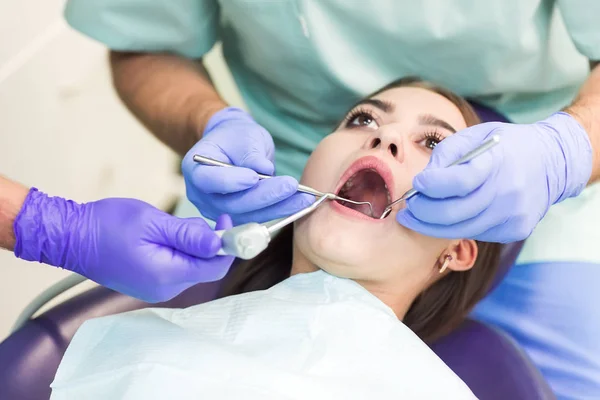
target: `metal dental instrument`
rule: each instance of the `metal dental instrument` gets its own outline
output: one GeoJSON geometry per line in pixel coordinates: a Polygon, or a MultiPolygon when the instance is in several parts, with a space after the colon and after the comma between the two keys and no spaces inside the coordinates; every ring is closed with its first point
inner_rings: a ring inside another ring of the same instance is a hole
{"type": "MultiPolygon", "coordinates": [[[[496,145],[500,142],[500,135],[493,135],[491,138],[484,142],[479,146],[448,166],[449,167],[465,163],[477,157],[490,149],[496,145]]],[[[405,201],[420,193],[413,188],[411,188],[406,192],[398,199],[389,204],[384,210],[382,214],[379,219],[383,219],[387,217],[391,212],[393,207],[401,201],[405,201]]]]}
{"type": "Polygon", "coordinates": [[[279,220],[269,226],[263,224],[253,223],[243,224],[228,230],[220,231],[216,231],[216,234],[221,237],[222,243],[222,247],[216,255],[230,255],[247,260],[253,258],[266,249],[274,233],[284,227],[309,214],[315,210],[328,199],[331,199],[327,195],[323,195],[310,206],[300,211],[285,218],[279,220]]]}
{"type": "MultiPolygon", "coordinates": [[[[325,197],[329,199],[334,200],[342,201],[350,203],[357,205],[368,205],[370,212],[371,216],[373,216],[373,207],[370,202],[362,201],[356,201],[343,198],[332,193],[325,193],[314,189],[304,185],[298,184],[298,191],[304,193],[311,194],[318,197],[325,197]]],[[[212,166],[229,167],[234,167],[234,165],[196,154],[193,156],[193,160],[199,163],[212,166]]],[[[274,177],[267,175],[257,173],[260,179],[268,179],[274,177]]]]}

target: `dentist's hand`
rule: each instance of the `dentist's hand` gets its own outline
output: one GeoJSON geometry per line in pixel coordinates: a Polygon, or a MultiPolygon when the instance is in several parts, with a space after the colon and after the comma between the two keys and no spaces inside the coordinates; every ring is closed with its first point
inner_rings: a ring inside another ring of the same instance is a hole
{"type": "Polygon", "coordinates": [[[413,187],[421,193],[409,200],[406,208],[397,214],[398,222],[411,229],[429,236],[451,238],[471,238],[484,241],[505,243],[524,239],[528,237],[551,205],[579,194],[586,185],[591,175],[592,161],[591,146],[586,132],[576,120],[567,113],[560,112],[536,124],[523,125],[500,123],[487,123],[470,127],[446,139],[437,146],[426,169],[413,179],[413,187]],[[480,144],[493,134],[498,134],[501,138],[500,144],[486,153],[463,165],[444,168],[480,144]]]}
{"type": "Polygon", "coordinates": [[[254,121],[250,115],[240,109],[230,107],[217,112],[208,122],[202,138],[186,155],[182,163],[182,169],[186,184],[187,197],[199,210],[205,216],[213,220],[220,214],[230,214],[235,224],[250,222],[264,222],[292,214],[310,205],[314,200],[313,196],[297,193],[298,182],[293,177],[285,176],[259,180],[257,173],[273,175],[274,169],[274,146],[272,138],[266,130],[254,121]],[[201,165],[192,161],[195,154],[201,155],[232,164],[238,167],[230,168],[201,165]]]}
{"type": "MultiPolygon", "coordinates": [[[[222,241],[202,218],[180,219],[169,215],[144,202],[132,199],[113,198],[85,204],[79,204],[56,197],[50,197],[32,188],[14,224],[16,243],[14,250],[16,256],[29,261],[37,261],[64,268],[84,276],[104,286],[148,302],[157,302],[169,300],[196,283],[216,281],[225,276],[233,261],[233,257],[216,256],[222,241]]],[[[217,229],[227,229],[232,226],[231,221],[226,215],[217,222],[217,229]]]]}

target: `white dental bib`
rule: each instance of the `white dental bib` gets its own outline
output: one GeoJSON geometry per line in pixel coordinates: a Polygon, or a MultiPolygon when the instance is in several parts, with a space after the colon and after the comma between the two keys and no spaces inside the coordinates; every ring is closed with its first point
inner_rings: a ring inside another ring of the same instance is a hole
{"type": "Polygon", "coordinates": [[[354,281],[334,277],[322,271],[296,275],[269,289],[225,298],[185,309],[147,309],[86,321],[76,334],[63,359],[53,383],[52,399],[261,399],[345,399],[474,399],[472,392],[415,334],[398,320],[392,310],[354,281]]]}

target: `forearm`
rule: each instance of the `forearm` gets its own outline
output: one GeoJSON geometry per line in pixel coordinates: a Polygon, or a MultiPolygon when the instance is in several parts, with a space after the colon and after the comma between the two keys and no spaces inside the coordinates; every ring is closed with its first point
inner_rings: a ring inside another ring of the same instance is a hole
{"type": "Polygon", "coordinates": [[[593,160],[592,173],[590,179],[590,183],[597,181],[600,177],[600,65],[596,62],[592,62],[591,65],[592,70],[590,75],[582,87],[578,95],[573,104],[564,110],[571,115],[581,124],[588,134],[593,150],[593,160]]]}
{"type": "Polygon", "coordinates": [[[10,250],[14,250],[15,240],[15,235],[13,229],[14,221],[22,207],[28,193],[28,189],[22,185],[0,176],[0,248],[10,250]]]}
{"type": "Polygon", "coordinates": [[[192,61],[179,56],[163,54],[147,54],[111,52],[110,58],[114,85],[120,97],[132,113],[160,140],[182,156],[199,140],[207,122],[214,113],[227,106],[218,94],[211,82],[208,73],[200,61],[192,61]]]}

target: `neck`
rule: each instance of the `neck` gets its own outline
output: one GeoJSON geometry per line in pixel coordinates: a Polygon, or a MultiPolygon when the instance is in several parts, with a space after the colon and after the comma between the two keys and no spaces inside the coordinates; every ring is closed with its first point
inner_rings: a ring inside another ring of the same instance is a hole
{"type": "Polygon", "coordinates": [[[403,320],[417,294],[411,292],[408,287],[400,287],[396,284],[389,284],[386,282],[354,280],[394,311],[399,320],[403,320]]]}
{"type": "MultiPolygon", "coordinates": [[[[419,293],[413,288],[422,288],[426,284],[422,282],[416,282],[408,277],[396,277],[396,279],[376,279],[370,280],[356,279],[352,279],[393,310],[398,319],[402,320],[408,311],[413,301],[419,293]]],[[[326,268],[322,268],[309,261],[309,260],[295,248],[291,271],[291,275],[314,272],[320,269],[330,272],[326,268]]],[[[342,265],[342,268],[335,268],[339,270],[344,270],[342,265]]]]}

